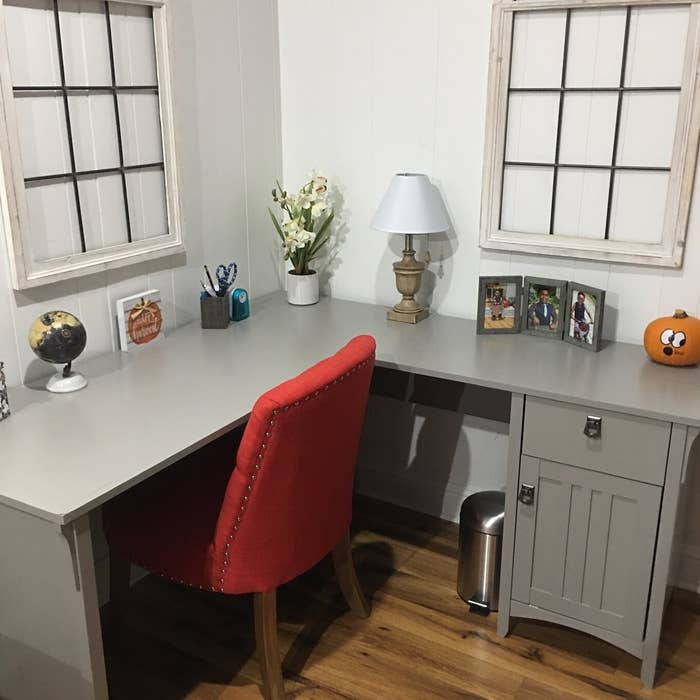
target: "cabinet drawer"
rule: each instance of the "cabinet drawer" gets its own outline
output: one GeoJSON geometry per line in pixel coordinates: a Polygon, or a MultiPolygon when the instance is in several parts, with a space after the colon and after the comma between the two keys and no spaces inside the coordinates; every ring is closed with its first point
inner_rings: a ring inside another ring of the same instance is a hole
{"type": "Polygon", "coordinates": [[[671,428],[670,423],[533,397],[527,397],[526,402],[522,452],[527,455],[657,485],[664,484],[666,464],[671,428]],[[596,438],[585,436],[584,431],[588,415],[601,418],[601,435],[596,438]]]}

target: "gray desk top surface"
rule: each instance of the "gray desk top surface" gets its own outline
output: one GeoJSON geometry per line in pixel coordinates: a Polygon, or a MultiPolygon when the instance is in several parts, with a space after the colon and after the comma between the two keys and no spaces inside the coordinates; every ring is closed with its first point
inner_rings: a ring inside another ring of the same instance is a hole
{"type": "Polygon", "coordinates": [[[135,353],[110,353],[76,365],[91,382],[85,390],[69,395],[51,395],[40,387],[23,387],[9,391],[13,416],[0,423],[0,501],[57,523],[69,522],[245,419],[258,395],[336,350],[354,335],[368,332],[378,340],[377,362],[383,366],[517,392],[700,426],[700,368],[678,369],[652,364],[640,346],[612,343],[595,355],[565,343],[524,335],[476,336],[474,321],[433,315],[416,326],[386,321],[384,307],[324,298],[314,307],[290,307],[282,294],[275,294],[252,302],[252,317],[225,330],[202,330],[194,323],[173,332],[164,342],[135,353]]]}

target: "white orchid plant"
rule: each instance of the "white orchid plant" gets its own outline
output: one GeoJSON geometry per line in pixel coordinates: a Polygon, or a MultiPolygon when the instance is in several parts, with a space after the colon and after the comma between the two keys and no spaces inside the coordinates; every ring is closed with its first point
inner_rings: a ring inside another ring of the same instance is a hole
{"type": "Polygon", "coordinates": [[[322,247],[328,242],[330,235],[330,225],[334,217],[334,212],[327,199],[328,193],[327,178],[320,173],[313,173],[297,194],[290,194],[277,182],[277,187],[272,190],[273,201],[278,204],[282,212],[280,220],[270,208],[270,216],[281,240],[285,261],[290,260],[294,267],[293,273],[299,275],[312,274],[309,265],[318,255],[322,247]]]}

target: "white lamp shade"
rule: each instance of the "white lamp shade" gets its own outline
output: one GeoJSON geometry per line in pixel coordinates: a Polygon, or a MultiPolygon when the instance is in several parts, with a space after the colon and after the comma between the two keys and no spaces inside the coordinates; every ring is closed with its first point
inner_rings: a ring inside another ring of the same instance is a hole
{"type": "Polygon", "coordinates": [[[371,223],[372,228],[381,231],[400,234],[425,234],[448,231],[449,223],[443,201],[437,189],[425,174],[401,173],[394,176],[371,223]]]}

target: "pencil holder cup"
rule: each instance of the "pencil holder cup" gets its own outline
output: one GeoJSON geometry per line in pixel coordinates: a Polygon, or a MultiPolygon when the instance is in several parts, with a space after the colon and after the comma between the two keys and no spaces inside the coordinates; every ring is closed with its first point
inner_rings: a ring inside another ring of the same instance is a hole
{"type": "Polygon", "coordinates": [[[200,300],[201,320],[201,327],[204,329],[224,329],[228,327],[230,319],[230,301],[228,295],[220,297],[203,296],[200,300]]]}

